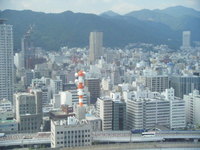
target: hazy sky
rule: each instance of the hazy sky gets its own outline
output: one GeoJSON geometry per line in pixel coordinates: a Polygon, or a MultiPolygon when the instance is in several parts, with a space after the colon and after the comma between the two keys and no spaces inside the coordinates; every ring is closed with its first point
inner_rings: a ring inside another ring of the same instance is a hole
{"type": "Polygon", "coordinates": [[[20,10],[29,9],[34,11],[49,12],[53,13],[56,12],[61,12],[69,10],[76,12],[92,13],[99,14],[108,10],[112,10],[118,13],[123,14],[127,13],[134,10],[138,10],[146,8],[147,9],[161,9],[172,6],[180,5],[193,8],[199,10],[200,12],[200,0],[0,0],[0,8],[1,10],[10,9],[20,10]]]}

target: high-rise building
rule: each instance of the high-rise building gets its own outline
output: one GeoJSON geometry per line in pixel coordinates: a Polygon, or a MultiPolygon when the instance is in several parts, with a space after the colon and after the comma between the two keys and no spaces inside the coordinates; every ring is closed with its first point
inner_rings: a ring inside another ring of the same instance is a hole
{"type": "Polygon", "coordinates": [[[42,118],[42,92],[37,90],[33,90],[32,93],[19,93],[15,94],[15,103],[16,115],[16,119],[19,124],[18,129],[19,133],[31,133],[38,132],[41,130],[42,118]]]}
{"type": "Polygon", "coordinates": [[[27,69],[31,69],[31,58],[32,60],[35,56],[35,52],[33,48],[33,43],[31,37],[32,27],[32,25],[26,33],[21,40],[21,45],[22,53],[24,64],[23,66],[27,69]]]}
{"type": "Polygon", "coordinates": [[[14,64],[13,47],[13,38],[12,29],[12,25],[6,25],[4,22],[4,20],[0,20],[0,99],[4,99],[3,98],[7,99],[12,102],[13,100],[13,91],[14,85],[13,87],[14,81],[14,73],[13,69],[14,64]]]}
{"type": "Polygon", "coordinates": [[[90,102],[88,103],[92,104],[95,104],[97,100],[98,97],[99,99],[100,95],[100,79],[96,78],[87,78],[89,79],[85,79],[85,86],[88,87],[88,91],[90,92],[90,102]]]}
{"type": "Polygon", "coordinates": [[[191,44],[190,45],[191,42],[191,38],[190,40],[191,36],[191,32],[189,31],[183,31],[183,36],[182,34],[183,38],[182,36],[183,40],[182,38],[182,48],[190,48],[191,44]]]}
{"type": "Polygon", "coordinates": [[[121,100],[121,96],[120,93],[115,92],[117,93],[111,93],[111,96],[113,100],[112,105],[112,130],[125,130],[126,128],[126,103],[121,100]]]}
{"type": "Polygon", "coordinates": [[[192,92],[192,91],[196,89],[196,90],[200,90],[200,76],[172,76],[170,80],[170,84],[172,85],[170,85],[175,91],[175,96],[178,97],[183,98],[183,96],[188,94],[192,92]]]}
{"type": "Polygon", "coordinates": [[[96,60],[102,56],[103,56],[104,52],[103,51],[103,33],[101,32],[90,32],[89,43],[89,60],[91,64],[94,64],[96,60]]]}
{"type": "Polygon", "coordinates": [[[168,76],[145,76],[144,78],[145,82],[145,86],[149,88],[150,91],[155,92],[162,92],[169,88],[169,80],[168,76]]]}
{"type": "MultiPolygon", "coordinates": [[[[156,92],[152,92],[152,94],[142,95],[144,96],[139,98],[134,96],[130,99],[128,99],[127,104],[127,123],[128,129],[150,129],[154,128],[158,125],[160,125],[168,127],[172,129],[175,129],[184,128],[186,124],[185,123],[185,104],[183,100],[174,96],[174,89],[170,88],[172,89],[166,89],[166,91],[161,94],[156,92]]],[[[143,91],[137,91],[137,95],[139,95],[143,93],[143,91]]]]}
{"type": "Polygon", "coordinates": [[[174,94],[174,89],[173,88],[167,89],[166,89],[164,93],[162,94],[166,97],[164,98],[170,102],[170,129],[174,129],[183,128],[186,126],[186,122],[185,105],[185,101],[183,99],[175,97],[174,94]]]}
{"type": "Polygon", "coordinates": [[[96,105],[97,107],[97,116],[101,118],[102,120],[102,129],[103,131],[108,130],[112,130],[112,99],[108,97],[104,97],[102,98],[98,98],[96,105]]]}
{"type": "Polygon", "coordinates": [[[200,104],[200,95],[198,90],[194,90],[193,92],[187,95],[184,95],[184,99],[186,106],[186,110],[185,108],[186,114],[186,122],[189,124],[198,125],[196,126],[200,125],[200,110],[199,112],[200,104]]]}
{"type": "Polygon", "coordinates": [[[158,100],[154,99],[153,100],[143,99],[131,99],[127,101],[127,123],[128,129],[150,129],[156,126],[156,125],[160,125],[169,126],[170,116],[169,117],[170,111],[170,105],[168,101],[163,101],[162,99],[158,100]]]}

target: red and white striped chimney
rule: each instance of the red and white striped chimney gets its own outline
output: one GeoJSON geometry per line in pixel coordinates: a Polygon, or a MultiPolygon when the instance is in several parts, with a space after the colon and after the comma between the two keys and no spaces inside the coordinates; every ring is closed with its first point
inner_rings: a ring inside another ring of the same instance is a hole
{"type": "Polygon", "coordinates": [[[84,86],[84,81],[83,77],[85,76],[85,71],[84,73],[81,69],[79,72],[74,75],[79,78],[77,79],[79,80],[74,81],[77,82],[77,91],[79,99],[79,106],[83,106],[83,102],[84,90],[83,92],[84,86]]]}

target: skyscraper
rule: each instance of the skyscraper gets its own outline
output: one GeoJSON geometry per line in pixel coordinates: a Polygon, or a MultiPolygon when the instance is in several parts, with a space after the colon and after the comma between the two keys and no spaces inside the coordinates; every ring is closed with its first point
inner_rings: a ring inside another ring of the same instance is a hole
{"type": "Polygon", "coordinates": [[[4,99],[3,98],[7,99],[12,102],[13,100],[13,84],[14,80],[13,67],[14,62],[13,61],[13,38],[12,29],[12,25],[6,25],[4,22],[4,20],[0,20],[0,100],[4,99]]]}
{"type": "Polygon", "coordinates": [[[101,32],[92,32],[90,33],[89,42],[89,60],[91,64],[94,64],[95,60],[101,57],[102,55],[103,57],[103,33],[101,32]]]}
{"type": "Polygon", "coordinates": [[[25,63],[22,65],[26,68],[24,69],[30,69],[31,67],[31,59],[33,59],[35,55],[35,52],[33,48],[33,43],[31,39],[31,33],[33,29],[31,25],[29,29],[23,37],[21,41],[21,45],[23,58],[22,59],[24,60],[21,60],[25,63]]]}
{"type": "Polygon", "coordinates": [[[89,103],[91,104],[95,104],[97,100],[98,97],[99,99],[100,95],[100,79],[96,78],[89,78],[85,79],[85,86],[89,88],[88,89],[90,93],[90,99],[89,103]]]}
{"type": "Polygon", "coordinates": [[[198,76],[172,76],[171,79],[171,87],[174,88],[175,92],[175,96],[178,97],[183,98],[183,96],[188,94],[192,92],[192,91],[196,89],[196,90],[200,90],[200,77],[198,76]]]}
{"type": "MultiPolygon", "coordinates": [[[[126,103],[122,101],[121,102],[121,98],[117,99],[116,97],[114,100],[113,98],[112,109],[112,130],[125,130],[126,128],[126,103]]],[[[116,94],[115,92],[114,94],[116,94]]]]}
{"type": "Polygon", "coordinates": [[[183,37],[182,41],[183,39],[182,43],[183,41],[182,46],[184,48],[189,48],[190,46],[190,42],[191,32],[189,31],[183,31],[183,37]]]}

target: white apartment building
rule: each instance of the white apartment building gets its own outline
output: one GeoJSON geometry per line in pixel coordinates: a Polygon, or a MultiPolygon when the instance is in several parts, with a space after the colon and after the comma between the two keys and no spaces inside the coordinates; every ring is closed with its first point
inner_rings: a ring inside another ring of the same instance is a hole
{"type": "Polygon", "coordinates": [[[3,98],[7,99],[12,102],[13,100],[14,76],[14,64],[13,47],[13,38],[12,29],[12,25],[8,25],[4,24],[4,20],[0,20],[0,100],[4,99],[3,98]]]}
{"type": "Polygon", "coordinates": [[[101,118],[102,120],[102,129],[103,131],[108,130],[112,130],[112,99],[108,97],[100,97],[102,98],[98,98],[96,103],[97,111],[97,116],[101,118]]]}
{"type": "Polygon", "coordinates": [[[193,92],[187,95],[184,95],[184,100],[186,104],[186,122],[189,124],[198,125],[196,126],[200,125],[200,110],[199,112],[200,106],[200,95],[198,90],[194,90],[193,92]]]}
{"type": "MultiPolygon", "coordinates": [[[[79,100],[78,97],[79,99],[77,92],[77,90],[69,90],[67,91],[59,92],[60,97],[61,105],[65,105],[74,106],[78,104],[79,100]]],[[[84,89],[83,102],[84,104],[88,104],[89,97],[89,93],[86,89],[86,88],[84,89]]]]}
{"type": "Polygon", "coordinates": [[[131,99],[127,99],[127,123],[128,129],[149,129],[157,127],[155,126],[157,125],[161,125],[166,126],[172,129],[183,128],[185,127],[185,104],[183,100],[179,98],[174,97],[174,89],[170,88],[172,89],[167,89],[166,91],[161,94],[156,92],[152,92],[150,93],[147,91],[137,91],[134,95],[133,93],[131,99]],[[147,94],[141,94],[143,93],[149,93],[147,94]]]}
{"type": "Polygon", "coordinates": [[[52,148],[72,147],[89,146],[92,144],[91,130],[92,132],[91,126],[86,120],[79,122],[81,121],[77,121],[74,117],[69,117],[68,120],[60,120],[56,121],[52,120],[51,123],[51,148],[52,148]]]}
{"type": "Polygon", "coordinates": [[[164,98],[170,102],[170,127],[171,129],[184,128],[186,126],[186,122],[185,105],[185,101],[182,99],[174,96],[175,93],[173,88],[169,88],[171,89],[166,89],[166,91],[162,94],[166,97],[164,98]]]}

